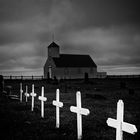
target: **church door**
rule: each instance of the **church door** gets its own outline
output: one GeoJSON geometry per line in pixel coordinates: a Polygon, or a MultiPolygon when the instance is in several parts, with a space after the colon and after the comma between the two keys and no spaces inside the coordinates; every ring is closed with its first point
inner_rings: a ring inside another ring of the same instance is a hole
{"type": "Polygon", "coordinates": [[[52,67],[50,66],[48,68],[49,76],[50,80],[52,77],[52,67]]]}

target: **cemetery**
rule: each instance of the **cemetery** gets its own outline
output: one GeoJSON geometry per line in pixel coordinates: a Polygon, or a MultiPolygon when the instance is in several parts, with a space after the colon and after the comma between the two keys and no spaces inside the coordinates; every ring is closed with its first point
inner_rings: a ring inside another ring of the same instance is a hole
{"type": "Polygon", "coordinates": [[[16,140],[18,139],[23,140],[27,139],[34,140],[58,139],[73,140],[86,140],[90,139],[101,140],[138,140],[140,136],[139,132],[140,128],[140,106],[139,108],[140,100],[140,86],[139,88],[140,78],[121,78],[116,79],[110,78],[106,78],[104,79],[89,79],[88,83],[81,79],[73,80],[64,80],[56,82],[52,81],[42,80],[16,80],[8,79],[4,81],[4,86],[1,92],[0,99],[0,114],[1,130],[0,137],[6,140],[16,140]]]}

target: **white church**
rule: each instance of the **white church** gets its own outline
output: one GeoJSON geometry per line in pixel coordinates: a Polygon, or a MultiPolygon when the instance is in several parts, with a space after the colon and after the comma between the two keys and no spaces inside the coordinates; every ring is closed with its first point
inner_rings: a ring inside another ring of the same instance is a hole
{"type": "Polygon", "coordinates": [[[48,57],[46,62],[44,66],[44,77],[47,78],[52,78],[52,80],[55,76],[58,79],[83,79],[85,76],[85,74],[88,75],[89,78],[102,78],[106,77],[106,72],[97,72],[97,66],[90,56],[89,55],[77,54],[62,54],[60,53],[60,49],[59,45],[58,45],[54,42],[52,42],[48,47],[48,57]]]}

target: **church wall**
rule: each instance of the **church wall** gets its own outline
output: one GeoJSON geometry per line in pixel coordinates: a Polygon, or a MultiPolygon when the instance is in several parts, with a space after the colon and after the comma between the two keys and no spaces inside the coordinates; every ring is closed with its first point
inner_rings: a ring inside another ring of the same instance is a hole
{"type": "Polygon", "coordinates": [[[97,68],[92,67],[94,68],[87,68],[85,67],[81,68],[77,67],[79,68],[55,68],[53,71],[54,74],[53,75],[57,77],[55,78],[62,79],[73,79],[80,78],[84,78],[86,72],[87,73],[88,73],[89,78],[95,78],[97,74],[97,68]]]}
{"type": "Polygon", "coordinates": [[[97,72],[97,77],[100,78],[106,78],[107,76],[107,72],[97,72]]]}

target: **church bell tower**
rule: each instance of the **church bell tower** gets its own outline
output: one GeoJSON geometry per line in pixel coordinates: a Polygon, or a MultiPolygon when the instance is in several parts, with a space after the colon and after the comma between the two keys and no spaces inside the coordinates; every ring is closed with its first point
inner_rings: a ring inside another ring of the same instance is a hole
{"type": "Polygon", "coordinates": [[[60,47],[54,42],[52,42],[48,47],[48,57],[59,57],[59,55],[60,47]]]}

